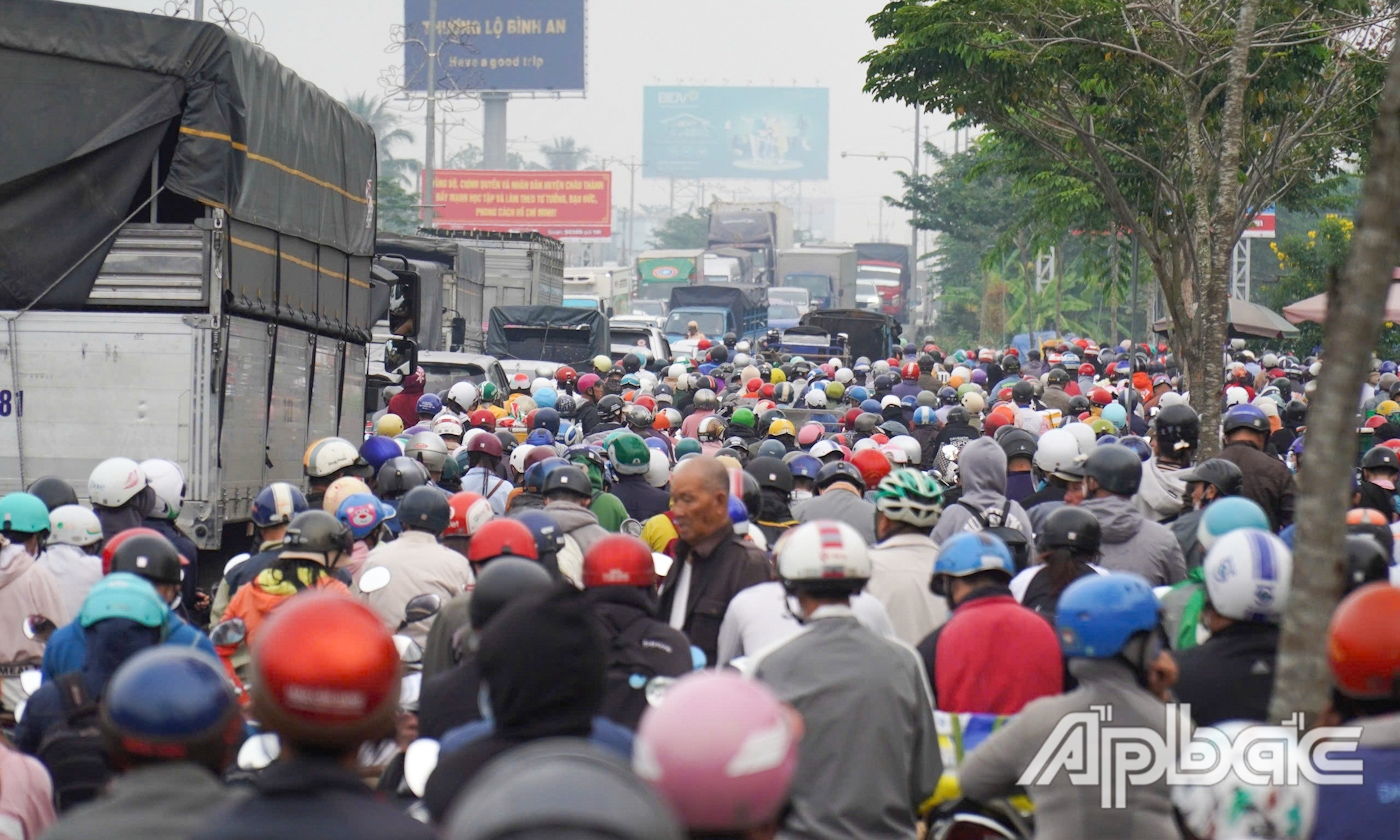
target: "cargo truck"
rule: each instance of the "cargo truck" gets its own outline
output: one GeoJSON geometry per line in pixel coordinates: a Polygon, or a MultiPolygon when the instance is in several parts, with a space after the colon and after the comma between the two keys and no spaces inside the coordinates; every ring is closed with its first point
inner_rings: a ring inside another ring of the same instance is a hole
{"type": "Polygon", "coordinates": [[[563,274],[564,305],[576,308],[596,308],[609,317],[615,314],[627,314],[630,310],[630,305],[635,289],[635,269],[627,266],[605,265],[601,266],[579,266],[565,268],[563,274]]]}
{"type": "Polygon", "coordinates": [[[719,344],[726,333],[734,333],[738,340],[756,341],[766,335],[768,314],[767,288],[763,286],[737,284],[678,287],[673,290],[666,325],[663,330],[674,354],[678,356],[693,356],[697,349],[697,341],[687,337],[688,324],[695,321],[700,332],[714,344],[719,344]]]}
{"type": "MultiPolygon", "coordinates": [[[[495,306],[560,306],[563,302],[564,248],[559,240],[533,232],[504,232],[469,230],[435,230],[422,232],[426,235],[450,239],[483,252],[485,281],[482,312],[484,317],[495,306]]],[[[489,327],[489,323],[483,319],[482,328],[484,333],[489,327]]]]}
{"type": "MultiPolygon", "coordinates": [[[[19,491],[41,475],[59,476],[86,498],[88,474],[106,457],[168,458],[186,473],[186,501],[178,523],[201,549],[237,550],[248,543],[251,502],[273,480],[305,487],[302,459],[308,444],[328,436],[361,437],[368,345],[375,321],[388,309],[396,274],[374,268],[376,148],[373,130],[317,87],[297,77],[257,46],[210,23],[43,0],[0,3],[0,53],[7,67],[0,152],[0,242],[24,245],[0,249],[0,465],[0,492],[19,491]]],[[[410,371],[417,355],[410,340],[398,338],[394,354],[410,371]]]]}
{"type": "Polygon", "coordinates": [[[637,256],[637,269],[638,289],[636,295],[637,300],[652,301],[669,301],[672,289],[678,286],[693,285],[702,282],[704,271],[703,261],[705,253],[704,249],[671,249],[644,251],[637,256]]]}
{"type": "Polygon", "coordinates": [[[737,248],[754,253],[752,282],[762,285],[775,285],[778,251],[792,247],[794,235],[792,214],[790,209],[778,202],[717,202],[711,203],[708,238],[708,246],[713,249],[722,247],[737,248]]]}
{"type": "Polygon", "coordinates": [[[880,311],[893,317],[902,322],[907,320],[911,279],[909,247],[901,244],[882,242],[855,243],[857,255],[857,279],[876,288],[880,301],[880,311]]]}
{"type": "Polygon", "coordinates": [[[812,310],[845,309],[856,308],[857,252],[853,247],[840,245],[800,245],[779,252],[776,286],[804,288],[809,292],[812,310]]]}

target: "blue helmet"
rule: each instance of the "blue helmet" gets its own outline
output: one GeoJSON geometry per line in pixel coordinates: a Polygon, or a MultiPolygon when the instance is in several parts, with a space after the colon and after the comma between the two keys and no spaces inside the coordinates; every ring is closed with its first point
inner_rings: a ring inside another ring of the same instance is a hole
{"type": "Polygon", "coordinates": [[[193,761],[217,773],[223,770],[242,731],[242,719],[233,689],[216,659],[188,647],[163,645],[142,650],[123,663],[112,676],[101,701],[100,724],[109,747],[117,756],[147,761],[193,761]]]}
{"type": "Polygon", "coordinates": [[[1064,655],[1069,657],[1110,658],[1120,653],[1124,646],[1135,634],[1156,629],[1159,619],[1159,604],[1148,581],[1134,573],[1114,572],[1105,575],[1091,574],[1080,578],[1069,585],[1061,595],[1057,605],[1056,625],[1064,655]]]}
{"type": "Polygon", "coordinates": [[[83,603],[78,618],[80,626],[85,628],[102,621],[113,618],[119,618],[131,621],[148,628],[164,628],[169,618],[169,607],[149,581],[132,573],[119,571],[108,574],[93,585],[83,603]]]}
{"type": "Polygon", "coordinates": [[[822,466],[822,462],[813,456],[801,452],[793,454],[792,458],[787,462],[791,473],[794,478],[803,478],[815,480],[822,466]]]}
{"type": "Polygon", "coordinates": [[[1146,462],[1152,457],[1152,450],[1149,444],[1141,438],[1136,436],[1127,436],[1120,439],[1119,443],[1133,450],[1142,461],[1146,462]]]}
{"type": "Polygon", "coordinates": [[[420,415],[436,416],[443,408],[442,400],[435,394],[423,394],[416,403],[416,412],[420,415]]]}
{"type": "Polygon", "coordinates": [[[878,414],[881,412],[881,407],[879,402],[873,399],[866,399],[859,404],[859,408],[864,412],[868,412],[878,414]]]}
{"type": "Polygon", "coordinates": [[[543,562],[546,557],[557,555],[566,545],[564,533],[554,516],[542,510],[526,510],[511,517],[525,525],[530,531],[535,541],[539,559],[543,562]]]}
{"type": "Polygon", "coordinates": [[[548,408],[552,409],[556,407],[558,399],[558,392],[552,387],[545,386],[538,389],[532,396],[539,408],[548,408]]]}
{"type": "Polygon", "coordinates": [[[582,425],[565,420],[561,420],[559,431],[556,436],[556,440],[566,446],[571,447],[580,445],[584,439],[583,429],[582,425]]]}
{"type": "Polygon", "coordinates": [[[869,391],[863,386],[856,385],[847,389],[846,398],[850,403],[858,405],[869,398],[869,391]]]}
{"type": "Polygon", "coordinates": [[[545,479],[556,468],[569,465],[568,461],[560,457],[548,457],[530,466],[526,471],[523,478],[523,486],[525,490],[537,493],[542,492],[545,479]]]}
{"type": "Polygon", "coordinates": [[[1237,529],[1246,528],[1271,531],[1271,525],[1265,510],[1254,501],[1242,496],[1228,496],[1217,499],[1207,506],[1200,516],[1196,532],[1197,538],[1204,549],[1208,551],[1219,537],[1237,529]]]}
{"type": "Polygon", "coordinates": [[[915,396],[911,395],[907,395],[901,398],[901,405],[906,408],[915,408],[917,405],[917,400],[915,396]]]}
{"type": "Polygon", "coordinates": [[[1119,439],[1116,435],[1110,434],[1105,434],[1096,439],[1096,443],[1099,447],[1111,445],[1116,445],[1120,443],[1119,439]]]}
{"type": "Polygon", "coordinates": [[[1015,563],[1009,549],[1002,540],[993,535],[981,531],[958,534],[947,541],[940,547],[933,571],[930,587],[934,594],[944,595],[942,580],[944,576],[961,577],[981,572],[994,571],[1005,573],[1009,579],[1016,574],[1015,563]]]}
{"type": "Polygon", "coordinates": [[[917,426],[933,425],[936,421],[936,414],[934,409],[928,406],[921,406],[916,408],[913,414],[913,422],[917,426]]]}
{"type": "Polygon", "coordinates": [[[531,446],[554,445],[554,435],[550,430],[543,428],[537,428],[529,432],[524,443],[531,446]]]}
{"type": "MultiPolygon", "coordinates": [[[[306,511],[309,506],[304,494],[297,487],[285,482],[274,482],[261,490],[254,500],[251,517],[256,526],[265,528],[270,526],[289,523],[296,515],[306,511]]],[[[399,446],[390,439],[396,450],[399,446]]],[[[403,454],[400,450],[394,457],[403,454]]]]}
{"type": "Polygon", "coordinates": [[[1267,435],[1270,431],[1270,426],[1268,418],[1261,409],[1249,404],[1242,404],[1231,407],[1225,414],[1222,423],[1223,431],[1227,434],[1237,429],[1246,428],[1267,435]]]}
{"type": "Polygon", "coordinates": [[[735,525],[743,524],[747,524],[748,520],[748,512],[741,498],[731,494],[729,497],[728,508],[728,512],[731,523],[735,525]]]}
{"type": "Polygon", "coordinates": [[[377,472],[382,465],[391,458],[403,455],[403,450],[394,439],[379,434],[366,439],[359,450],[360,457],[377,472]]]}
{"type": "Polygon", "coordinates": [[[546,429],[553,435],[557,437],[559,431],[561,419],[560,415],[557,410],[551,407],[541,407],[535,413],[533,424],[533,429],[546,429]]]}
{"type": "Polygon", "coordinates": [[[371,494],[357,493],[347,497],[341,502],[335,517],[350,529],[355,539],[362,540],[382,524],[396,516],[395,510],[371,494]]]}

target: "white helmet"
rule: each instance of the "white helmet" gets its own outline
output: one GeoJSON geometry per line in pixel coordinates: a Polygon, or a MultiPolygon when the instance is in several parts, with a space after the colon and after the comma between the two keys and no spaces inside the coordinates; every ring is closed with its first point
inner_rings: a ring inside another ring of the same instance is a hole
{"type": "Polygon", "coordinates": [[[446,444],[438,434],[429,431],[416,433],[409,439],[404,448],[405,455],[424,464],[430,472],[441,472],[448,456],[448,450],[446,444]]]}
{"type": "Polygon", "coordinates": [[[965,383],[971,382],[971,370],[965,366],[960,365],[954,367],[951,375],[958,377],[965,383]]]}
{"type": "Polygon", "coordinates": [[[836,357],[830,357],[826,363],[834,368],[839,368],[842,363],[840,359],[836,357]]]}
{"type": "Polygon", "coordinates": [[[844,385],[849,385],[854,379],[854,373],[849,367],[841,367],[836,370],[835,380],[844,385]]]}
{"type": "Polygon", "coordinates": [[[357,448],[347,440],[337,437],[329,437],[313,442],[306,451],[303,463],[306,475],[313,478],[328,476],[342,469],[364,463],[360,457],[357,448]]]}
{"type": "Polygon", "coordinates": [[[475,384],[469,381],[459,381],[448,390],[448,400],[454,402],[464,410],[469,410],[474,407],[479,398],[479,393],[475,384]]]}
{"type": "Polygon", "coordinates": [[[757,367],[750,364],[741,368],[740,379],[741,383],[746,383],[751,379],[760,378],[760,373],[757,367]]]}
{"type": "Polygon", "coordinates": [[[100,463],[91,473],[88,480],[88,495],[93,504],[108,507],[119,507],[140,493],[147,485],[147,479],[139,464],[131,459],[118,457],[108,459],[100,463]]]}
{"type": "Polygon", "coordinates": [[[777,569],[779,578],[787,584],[802,581],[853,585],[858,589],[871,577],[872,567],[865,541],[851,525],[836,520],[815,520],[801,525],[788,532],[777,547],[777,569]]]}
{"type": "Polygon", "coordinates": [[[1261,363],[1263,367],[1271,369],[1277,367],[1279,363],[1279,359],[1277,355],[1273,353],[1265,353],[1261,359],[1261,363]]]}
{"type": "Polygon", "coordinates": [[[900,397],[899,397],[892,394],[888,394],[880,400],[880,405],[882,409],[885,408],[894,407],[898,408],[903,406],[900,397]]]}
{"type": "MultiPolygon", "coordinates": [[[[1036,468],[1047,475],[1060,473],[1066,468],[1072,466],[1081,454],[1080,443],[1068,427],[1048,430],[1039,438],[1033,462],[1036,468]]],[[[1092,432],[1085,423],[1071,424],[1089,431],[1092,440],[1092,432]]]]}
{"type": "Polygon", "coordinates": [[[1225,399],[1227,407],[1244,404],[1248,402],[1248,393],[1243,387],[1237,386],[1231,386],[1226,389],[1225,399]]]}
{"type": "Polygon", "coordinates": [[[735,348],[736,352],[749,352],[751,349],[751,343],[747,340],[742,340],[736,343],[735,348]]]}
{"type": "Polygon", "coordinates": [[[1221,616],[1239,621],[1277,622],[1288,597],[1292,568],[1291,552],[1280,538],[1267,531],[1250,528],[1239,528],[1217,538],[1202,563],[1210,606],[1221,616]]]}
{"type": "Polygon", "coordinates": [[[986,400],[980,392],[970,390],[961,397],[960,402],[963,408],[973,415],[980,414],[986,407],[986,400]]]}
{"type": "Polygon", "coordinates": [[[830,440],[820,440],[813,444],[809,452],[813,457],[821,459],[828,455],[839,451],[839,447],[830,440]]]}
{"type": "Polygon", "coordinates": [[[687,391],[691,390],[691,376],[687,373],[683,372],[675,376],[675,391],[687,391]]]}
{"type": "Polygon", "coordinates": [[[908,453],[900,446],[891,441],[879,446],[879,449],[891,463],[896,468],[901,467],[908,464],[908,453]]]}
{"type": "Polygon", "coordinates": [[[684,365],[676,363],[669,366],[666,371],[666,378],[679,382],[679,378],[686,373],[686,369],[684,365]]]}
{"type": "Polygon", "coordinates": [[[454,415],[444,415],[437,418],[432,425],[431,432],[440,436],[451,435],[460,438],[464,432],[464,427],[462,421],[454,415]]]}
{"type": "Polygon", "coordinates": [[[525,468],[525,461],[530,451],[535,447],[530,444],[520,444],[510,453],[509,460],[510,465],[517,475],[523,475],[525,468]]]}
{"type": "Polygon", "coordinates": [[[883,359],[879,359],[871,364],[871,374],[874,375],[889,373],[891,368],[887,360],[883,359]]]}
{"type": "Polygon", "coordinates": [[[1080,455],[1087,456],[1093,453],[1097,446],[1097,441],[1094,433],[1087,423],[1075,422],[1064,426],[1062,430],[1067,432],[1073,436],[1077,443],[1080,455]]]}
{"type": "Polygon", "coordinates": [[[855,442],[855,443],[851,448],[853,452],[859,452],[868,449],[878,449],[879,444],[871,438],[863,438],[855,442]]]}
{"type": "Polygon", "coordinates": [[[531,381],[530,390],[531,395],[536,394],[543,388],[554,388],[555,382],[551,378],[541,377],[537,377],[531,381]]]}
{"type": "Polygon", "coordinates": [[[155,518],[166,519],[174,519],[178,516],[182,508],[186,490],[186,479],[182,470],[177,464],[164,459],[151,459],[139,463],[148,483],[155,493],[160,506],[152,514],[155,518]]]}
{"type": "Polygon", "coordinates": [[[76,546],[89,546],[101,541],[103,537],[102,527],[96,515],[90,510],[79,505],[61,505],[49,513],[50,531],[49,541],[76,546]]]}
{"type": "Polygon", "coordinates": [[[737,367],[741,367],[741,368],[750,364],[752,360],[748,354],[743,352],[737,352],[733,359],[733,364],[737,367]]]}
{"type": "Polygon", "coordinates": [[[648,483],[652,486],[658,488],[664,488],[670,478],[670,461],[666,454],[659,449],[652,448],[650,452],[650,461],[645,475],[648,483]]]}
{"type": "Polygon", "coordinates": [[[556,368],[554,364],[542,362],[536,366],[534,372],[536,378],[551,379],[553,378],[556,368]]]}
{"type": "Polygon", "coordinates": [[[1314,362],[1308,366],[1308,372],[1310,376],[1315,378],[1319,376],[1322,368],[1322,362],[1314,362]]]}
{"type": "Polygon", "coordinates": [[[918,440],[910,435],[896,435],[890,440],[890,444],[899,446],[905,453],[910,464],[918,466],[922,461],[923,457],[923,449],[918,440]]]}
{"type": "Polygon", "coordinates": [[[818,388],[813,388],[804,395],[804,403],[810,408],[827,408],[827,397],[824,391],[818,388]]]}

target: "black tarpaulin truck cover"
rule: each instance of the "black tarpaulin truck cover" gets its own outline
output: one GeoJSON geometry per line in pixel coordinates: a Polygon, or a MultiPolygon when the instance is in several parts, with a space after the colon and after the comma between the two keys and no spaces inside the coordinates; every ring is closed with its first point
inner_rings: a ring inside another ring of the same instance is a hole
{"type": "MultiPolygon", "coordinates": [[[[334,248],[353,256],[371,256],[374,252],[376,153],[373,131],[323,91],[298,77],[260,48],[214,24],[44,0],[6,0],[0,4],[0,106],[5,128],[0,133],[0,307],[26,306],[85,253],[97,249],[76,273],[87,272],[76,304],[85,300],[117,225],[131,212],[133,198],[150,176],[151,161],[168,133],[175,138],[163,189],[227,211],[230,217],[334,248]]],[[[73,298],[74,283],[64,282],[65,292],[73,298]]]]}
{"type": "Polygon", "coordinates": [[[501,359],[520,359],[545,361],[571,365],[601,355],[610,356],[610,340],[607,318],[597,310],[542,305],[493,307],[490,311],[486,353],[501,359]]]}

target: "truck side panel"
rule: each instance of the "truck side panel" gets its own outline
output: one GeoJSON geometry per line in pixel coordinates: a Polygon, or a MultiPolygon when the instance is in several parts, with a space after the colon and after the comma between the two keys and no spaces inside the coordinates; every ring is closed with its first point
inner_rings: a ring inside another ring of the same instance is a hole
{"type": "Polygon", "coordinates": [[[272,329],[269,324],[231,317],[227,333],[221,439],[219,448],[225,497],[224,510],[225,519],[238,520],[250,516],[253,499],[264,484],[264,455],[266,451],[268,375],[272,329]]]}
{"type": "MultiPolygon", "coordinates": [[[[315,338],[314,351],[314,369],[307,432],[308,443],[325,437],[332,437],[338,435],[338,419],[339,391],[341,386],[340,367],[343,356],[338,342],[331,338],[321,336],[315,338]]],[[[351,442],[359,443],[354,437],[351,442]]]]}
{"type": "Polygon", "coordinates": [[[343,345],[343,385],[340,395],[339,435],[356,444],[364,437],[365,391],[363,384],[366,368],[366,346],[347,343],[343,345]]]}
{"type": "Polygon", "coordinates": [[[279,325],[275,334],[274,365],[268,410],[267,455],[269,466],[264,475],[264,481],[283,480],[300,486],[302,482],[302,458],[309,443],[306,426],[310,397],[311,346],[308,332],[279,325]]]}

